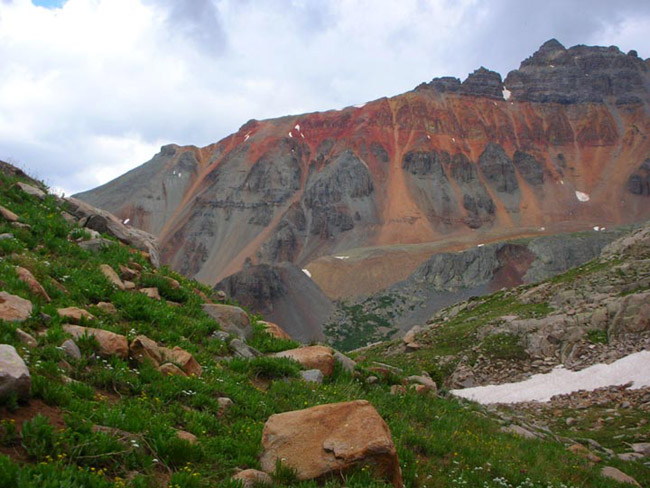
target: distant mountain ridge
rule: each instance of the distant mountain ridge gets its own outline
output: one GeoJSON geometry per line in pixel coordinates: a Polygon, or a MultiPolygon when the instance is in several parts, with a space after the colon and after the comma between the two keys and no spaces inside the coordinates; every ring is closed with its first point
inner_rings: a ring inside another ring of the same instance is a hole
{"type": "Polygon", "coordinates": [[[437,78],[408,93],[341,110],[284,117],[262,121],[251,120],[232,135],[203,148],[166,145],[151,161],[100,187],[76,196],[160,237],[163,261],[178,271],[212,285],[249,265],[291,263],[307,270],[329,298],[374,293],[404,279],[435,252],[461,250],[484,242],[637,222],[650,218],[650,135],[650,60],[643,60],[633,51],[625,55],[616,47],[575,46],[568,49],[552,39],[505,77],[481,67],[462,81],[452,78],[437,78]],[[336,266],[326,266],[337,255],[336,266]]]}

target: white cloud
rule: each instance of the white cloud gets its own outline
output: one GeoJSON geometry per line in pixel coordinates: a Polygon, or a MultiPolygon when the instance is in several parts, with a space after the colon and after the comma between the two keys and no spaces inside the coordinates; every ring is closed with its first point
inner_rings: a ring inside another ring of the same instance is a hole
{"type": "Polygon", "coordinates": [[[637,49],[642,57],[650,21],[650,8],[642,1],[628,1],[625,8],[599,0],[587,1],[591,9],[566,9],[553,0],[521,9],[519,0],[344,0],[330,2],[238,0],[67,0],[60,9],[37,8],[28,0],[0,0],[0,158],[13,158],[53,185],[72,192],[88,189],[150,158],[162,143],[206,145],[228,135],[249,119],[349,106],[405,91],[436,76],[451,75],[463,78],[481,64],[505,73],[550,37],[557,37],[568,46],[580,42],[604,44],[619,42],[622,49],[637,49]]]}

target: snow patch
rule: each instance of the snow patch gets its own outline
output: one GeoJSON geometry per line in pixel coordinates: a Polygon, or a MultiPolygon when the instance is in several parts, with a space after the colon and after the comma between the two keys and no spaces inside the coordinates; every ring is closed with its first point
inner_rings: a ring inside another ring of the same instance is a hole
{"type": "Polygon", "coordinates": [[[452,140],[455,144],[456,140],[454,137],[453,138],[452,136],[452,140]]]}
{"type": "Polygon", "coordinates": [[[309,270],[305,269],[302,269],[302,270],[310,279],[312,276],[309,270]]]}
{"type": "Polygon", "coordinates": [[[525,381],[498,385],[491,385],[450,391],[454,395],[476,401],[482,404],[501,403],[515,403],[533,401],[549,401],[553,395],[566,394],[581,390],[591,391],[600,388],[633,382],[631,389],[637,389],[650,386],[650,351],[643,351],[626,356],[610,364],[596,364],[580,371],[569,371],[560,366],[555,368],[549,373],[535,375],[525,381]]]}
{"type": "Polygon", "coordinates": [[[300,125],[298,124],[297,123],[294,127],[295,130],[300,131],[300,125]]]}
{"type": "Polygon", "coordinates": [[[182,175],[180,171],[177,176],[180,178],[182,175]]]}
{"type": "Polygon", "coordinates": [[[247,133],[244,138],[244,141],[247,141],[249,139],[250,135],[250,133],[247,133]]]}
{"type": "Polygon", "coordinates": [[[334,258],[338,259],[343,260],[349,259],[349,256],[334,256],[334,258]]]}
{"type": "Polygon", "coordinates": [[[540,229],[540,231],[544,231],[547,229],[544,227],[540,227],[539,231],[540,229]]]}
{"type": "Polygon", "coordinates": [[[431,139],[430,135],[425,136],[428,137],[426,138],[430,140],[431,139]]]}
{"type": "Polygon", "coordinates": [[[126,218],[123,222],[123,224],[128,224],[130,222],[130,218],[126,218]]]}
{"type": "Polygon", "coordinates": [[[304,133],[300,132],[302,133],[300,133],[302,139],[303,138],[304,139],[305,138],[304,133]]]}
{"type": "Polygon", "coordinates": [[[477,245],[478,248],[482,247],[486,244],[483,243],[481,243],[477,245]]]}
{"type": "Polygon", "coordinates": [[[288,137],[291,138],[293,137],[291,130],[288,134],[288,137]]]}
{"type": "Polygon", "coordinates": [[[595,226],[594,225],[593,230],[597,232],[601,230],[602,229],[598,226],[595,226]]]}
{"type": "Polygon", "coordinates": [[[577,199],[581,202],[587,202],[590,200],[590,196],[587,194],[583,192],[577,191],[575,191],[575,195],[577,199]]]}
{"type": "Polygon", "coordinates": [[[361,104],[355,105],[354,104],[354,108],[361,108],[365,107],[366,103],[361,104]]]}
{"type": "Polygon", "coordinates": [[[510,91],[504,86],[503,85],[502,95],[504,99],[506,101],[510,99],[511,95],[511,91],[510,91]]]}

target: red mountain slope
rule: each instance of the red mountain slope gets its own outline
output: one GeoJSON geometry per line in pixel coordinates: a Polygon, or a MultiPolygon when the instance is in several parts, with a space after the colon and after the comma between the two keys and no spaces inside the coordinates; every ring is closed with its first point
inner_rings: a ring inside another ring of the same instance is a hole
{"type": "Polygon", "coordinates": [[[480,68],[462,83],[452,78],[436,79],[407,93],[340,110],[249,122],[223,140],[203,148],[166,146],[148,163],[97,189],[77,195],[160,237],[163,261],[182,273],[212,284],[241,269],[247,260],[253,264],[289,261],[309,270],[326,295],[337,297],[373,292],[405,277],[434,252],[454,250],[507,237],[609,226],[650,218],[650,73],[649,62],[612,48],[578,46],[568,49],[551,40],[503,81],[499,74],[480,68]]]}

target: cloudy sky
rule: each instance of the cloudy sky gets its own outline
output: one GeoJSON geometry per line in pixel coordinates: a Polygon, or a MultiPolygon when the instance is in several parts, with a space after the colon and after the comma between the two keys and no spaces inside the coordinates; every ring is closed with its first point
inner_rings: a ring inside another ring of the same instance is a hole
{"type": "Polygon", "coordinates": [[[617,45],[625,52],[635,48],[643,58],[650,57],[650,2],[643,0],[277,0],[0,0],[0,158],[14,163],[67,194],[95,187],[150,159],[164,143],[205,145],[223,138],[248,120],[343,107],[403,92],[436,76],[451,75],[462,78],[481,65],[505,74],[552,36],[568,47],[576,44],[617,45]]]}

